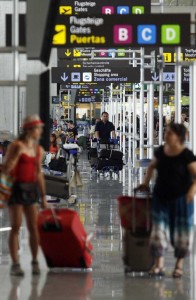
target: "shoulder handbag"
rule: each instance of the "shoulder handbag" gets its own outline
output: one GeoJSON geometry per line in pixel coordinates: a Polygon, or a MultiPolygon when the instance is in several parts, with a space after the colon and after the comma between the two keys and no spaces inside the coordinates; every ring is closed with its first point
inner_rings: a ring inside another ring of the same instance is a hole
{"type": "Polygon", "coordinates": [[[67,172],[67,165],[66,158],[60,155],[62,154],[60,152],[59,155],[58,159],[56,158],[51,160],[51,163],[50,161],[49,166],[50,170],[64,173],[67,172]]]}

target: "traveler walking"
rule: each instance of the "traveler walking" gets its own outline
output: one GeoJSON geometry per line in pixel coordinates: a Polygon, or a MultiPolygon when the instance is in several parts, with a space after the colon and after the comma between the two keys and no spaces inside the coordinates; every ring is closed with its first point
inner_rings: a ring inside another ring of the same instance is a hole
{"type": "Polygon", "coordinates": [[[153,255],[155,259],[155,264],[148,274],[153,275],[164,275],[164,257],[167,247],[169,237],[175,251],[176,264],[173,273],[173,278],[180,278],[183,274],[183,263],[184,259],[189,253],[191,249],[193,240],[193,220],[194,208],[193,199],[196,192],[196,182],[195,178],[196,174],[196,158],[192,152],[184,146],[184,144],[186,137],[186,130],[185,126],[181,124],[172,123],[166,128],[165,139],[165,145],[159,147],[155,153],[155,156],[148,169],[146,177],[143,184],[139,187],[146,189],[148,187],[155,168],[157,171],[157,177],[154,189],[154,194],[152,206],[152,212],[153,224],[150,243],[153,255]]]}
{"type": "Polygon", "coordinates": [[[47,207],[44,177],[41,171],[41,167],[42,157],[44,152],[38,143],[41,137],[43,124],[37,114],[26,118],[23,125],[23,132],[19,138],[11,144],[7,154],[3,170],[6,174],[10,174],[13,177],[14,183],[11,197],[8,203],[11,229],[9,240],[9,247],[12,260],[12,265],[10,273],[12,275],[19,276],[23,276],[24,272],[21,267],[19,261],[18,250],[19,246],[18,241],[19,232],[22,222],[22,217],[24,212],[30,237],[30,245],[32,257],[32,275],[40,275],[40,270],[37,258],[39,241],[37,223],[38,210],[37,205],[40,194],[41,202],[43,208],[47,207]]]}
{"type": "Polygon", "coordinates": [[[97,123],[96,126],[95,130],[97,139],[110,139],[112,133],[112,138],[116,138],[115,129],[115,127],[113,123],[109,121],[109,114],[107,112],[103,112],[102,115],[102,120],[97,123]]]}

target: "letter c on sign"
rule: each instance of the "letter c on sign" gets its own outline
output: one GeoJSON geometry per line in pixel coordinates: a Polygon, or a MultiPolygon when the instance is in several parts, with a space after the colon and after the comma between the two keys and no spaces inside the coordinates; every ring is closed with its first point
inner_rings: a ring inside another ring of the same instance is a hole
{"type": "Polygon", "coordinates": [[[127,12],[125,8],[123,8],[120,10],[120,14],[124,14],[125,13],[126,15],[126,11],[127,12]]]}
{"type": "Polygon", "coordinates": [[[151,41],[152,37],[152,30],[149,28],[144,28],[142,32],[142,36],[143,40],[147,42],[151,41]]]}

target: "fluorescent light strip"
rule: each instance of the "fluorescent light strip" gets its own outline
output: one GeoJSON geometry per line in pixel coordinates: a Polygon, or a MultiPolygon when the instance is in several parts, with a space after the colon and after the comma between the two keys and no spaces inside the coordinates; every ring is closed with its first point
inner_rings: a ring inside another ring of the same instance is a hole
{"type": "Polygon", "coordinates": [[[10,231],[11,229],[11,227],[3,227],[5,228],[0,228],[0,232],[10,231]]]}

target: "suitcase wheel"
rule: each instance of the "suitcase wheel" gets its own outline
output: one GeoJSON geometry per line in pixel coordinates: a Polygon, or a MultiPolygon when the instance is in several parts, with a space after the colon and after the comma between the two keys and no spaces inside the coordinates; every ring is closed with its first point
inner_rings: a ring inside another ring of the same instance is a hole
{"type": "Polygon", "coordinates": [[[130,271],[128,267],[125,267],[124,271],[125,277],[129,272],[130,274],[130,271]]]}
{"type": "Polygon", "coordinates": [[[45,257],[48,268],[53,268],[54,267],[50,258],[46,256],[45,257]]]}
{"type": "Polygon", "coordinates": [[[80,260],[80,264],[81,268],[86,269],[87,267],[84,257],[81,257],[80,260]]]}

